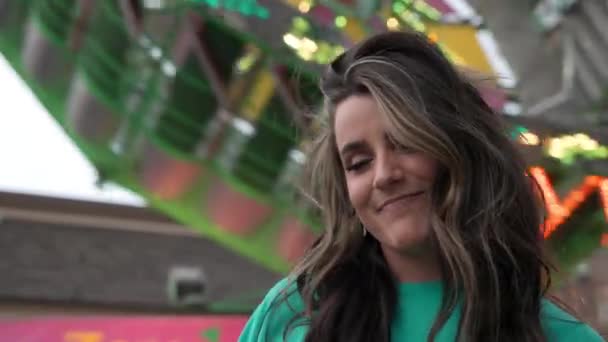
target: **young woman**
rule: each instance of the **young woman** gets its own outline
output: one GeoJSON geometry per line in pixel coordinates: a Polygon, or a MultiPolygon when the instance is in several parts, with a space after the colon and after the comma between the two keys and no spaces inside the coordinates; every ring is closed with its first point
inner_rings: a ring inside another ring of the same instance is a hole
{"type": "Polygon", "coordinates": [[[590,327],[578,321],[544,297],[550,280],[548,264],[542,252],[542,213],[534,183],[526,172],[526,167],[501,125],[500,118],[488,107],[472,84],[459,74],[438,49],[423,36],[414,33],[392,32],[372,37],[341,55],[329,66],[321,81],[321,88],[326,100],[326,124],[309,155],[310,194],[322,211],[326,230],[288,278],[276,285],[253,314],[239,341],[244,342],[287,341],[291,342],[486,341],[598,342],[603,340],[590,327]]]}

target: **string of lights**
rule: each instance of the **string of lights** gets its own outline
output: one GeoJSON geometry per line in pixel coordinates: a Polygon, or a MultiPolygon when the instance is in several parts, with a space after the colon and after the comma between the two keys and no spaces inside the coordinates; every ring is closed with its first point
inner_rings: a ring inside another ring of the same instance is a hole
{"type": "Polygon", "coordinates": [[[530,146],[541,146],[548,157],[560,160],[562,163],[570,165],[574,163],[577,158],[581,157],[585,159],[608,159],[608,146],[601,145],[594,139],[583,133],[579,133],[559,136],[542,138],[522,126],[518,126],[513,130],[513,135],[520,144],[530,146]]]}

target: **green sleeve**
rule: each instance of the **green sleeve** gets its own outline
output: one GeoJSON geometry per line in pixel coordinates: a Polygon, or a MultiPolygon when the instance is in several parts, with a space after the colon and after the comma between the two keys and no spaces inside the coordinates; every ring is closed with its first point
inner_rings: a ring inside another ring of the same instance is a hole
{"type": "Polygon", "coordinates": [[[570,325],[569,329],[563,329],[560,331],[556,331],[556,338],[550,342],[570,342],[574,341],[581,342],[606,342],[596,331],[586,324],[582,323],[578,323],[574,325],[570,325]]]}
{"type": "Polygon", "coordinates": [[[238,342],[260,342],[264,340],[261,338],[264,325],[264,321],[268,310],[267,306],[267,300],[265,299],[256,309],[250,317],[239,338],[238,342]]]}
{"type": "Polygon", "coordinates": [[[271,289],[266,295],[264,299],[253,312],[248,321],[239,338],[238,342],[264,342],[263,333],[267,333],[267,324],[266,320],[270,308],[281,288],[285,286],[285,280],[282,280],[271,289]]]}
{"type": "Polygon", "coordinates": [[[605,340],[594,330],[588,325],[580,321],[553,303],[548,300],[543,300],[542,310],[543,324],[548,342],[605,342],[605,340]]]}
{"type": "MultiPolygon", "coordinates": [[[[285,278],[277,283],[268,293],[262,302],[253,313],[242,332],[238,341],[241,342],[259,342],[282,341],[283,334],[289,323],[296,314],[302,310],[303,304],[300,297],[295,291],[295,284],[290,285],[290,282],[285,278]],[[290,294],[285,301],[283,297],[287,290],[290,294]]],[[[288,341],[301,341],[305,331],[301,329],[294,329],[294,334],[289,334],[288,341]]]]}

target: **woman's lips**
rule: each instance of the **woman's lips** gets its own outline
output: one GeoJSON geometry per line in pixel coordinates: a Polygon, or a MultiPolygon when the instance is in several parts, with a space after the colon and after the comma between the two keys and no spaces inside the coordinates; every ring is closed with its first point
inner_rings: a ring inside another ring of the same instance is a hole
{"type": "Polygon", "coordinates": [[[387,208],[392,206],[393,205],[403,201],[408,201],[424,194],[426,192],[424,191],[417,191],[415,192],[409,193],[391,198],[382,203],[378,209],[379,213],[380,212],[387,208]]]}

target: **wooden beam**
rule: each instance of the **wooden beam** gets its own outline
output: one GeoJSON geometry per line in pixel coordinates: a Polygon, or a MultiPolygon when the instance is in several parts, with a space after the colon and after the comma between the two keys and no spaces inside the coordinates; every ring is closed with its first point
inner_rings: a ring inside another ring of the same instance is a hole
{"type": "Polygon", "coordinates": [[[204,35],[204,21],[198,16],[194,14],[190,14],[186,17],[189,24],[185,35],[189,38],[191,50],[199,61],[201,67],[205,72],[214,93],[217,98],[220,105],[225,108],[228,108],[229,104],[229,98],[227,88],[225,83],[218,74],[217,69],[212,59],[210,58],[209,49],[196,33],[202,31],[204,35]]]}
{"type": "Polygon", "coordinates": [[[290,115],[295,123],[299,129],[307,129],[307,124],[305,116],[305,112],[298,104],[294,96],[292,87],[290,86],[288,82],[283,75],[278,74],[277,69],[275,71],[276,65],[272,65],[269,67],[273,68],[272,73],[273,76],[277,85],[276,89],[279,96],[281,100],[288,110],[290,115]]]}

